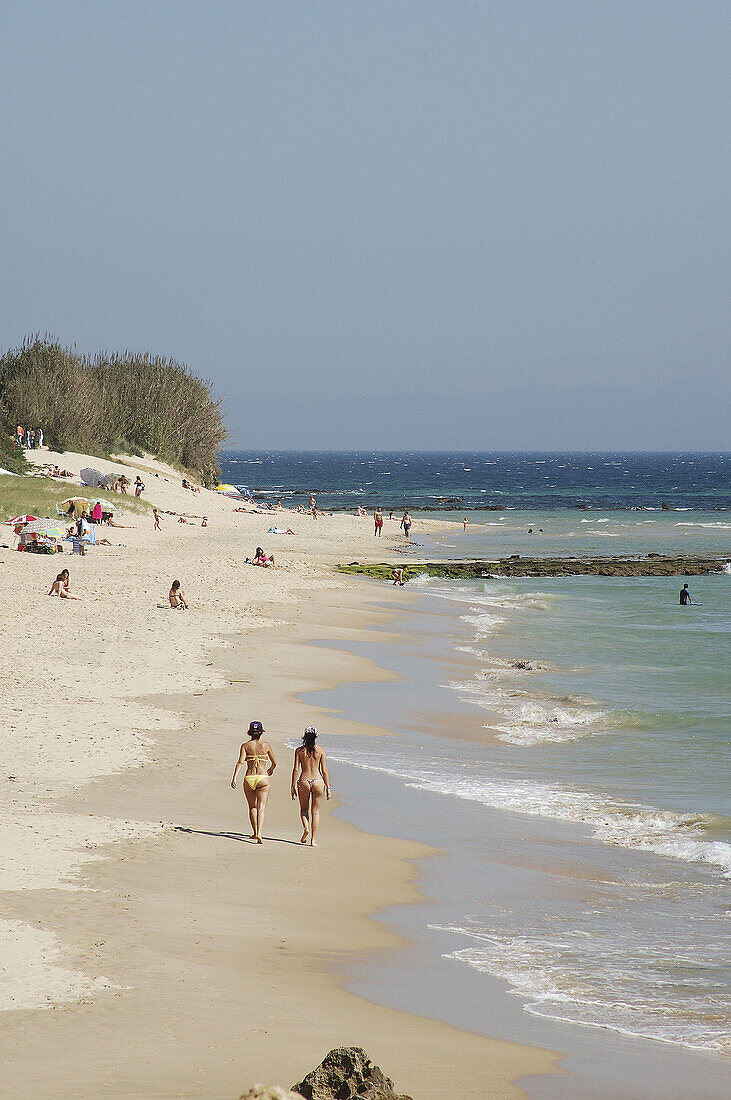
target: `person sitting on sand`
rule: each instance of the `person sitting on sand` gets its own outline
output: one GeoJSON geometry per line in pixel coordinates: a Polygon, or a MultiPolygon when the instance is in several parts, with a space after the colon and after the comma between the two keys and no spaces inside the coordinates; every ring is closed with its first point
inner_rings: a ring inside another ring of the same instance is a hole
{"type": "Polygon", "coordinates": [[[201,527],[207,527],[208,523],[207,516],[203,516],[202,518],[201,527]]]}
{"type": "Polygon", "coordinates": [[[266,556],[261,547],[257,547],[254,558],[252,560],[252,564],[268,568],[269,566],[274,564],[274,559],[273,555],[266,556]]]}
{"type": "Polygon", "coordinates": [[[189,606],[187,602],[179,580],[174,580],[169,591],[169,600],[171,608],[188,609],[189,606]]]}
{"type": "Polygon", "coordinates": [[[58,574],[49,591],[48,595],[56,595],[63,599],[69,599],[80,600],[81,597],[70,592],[70,577],[68,569],[64,569],[61,573],[58,574]]]}
{"type": "Polygon", "coordinates": [[[309,841],[310,846],[317,846],[316,838],[319,827],[320,806],[324,794],[329,801],[331,795],[325,750],[315,745],[318,734],[316,727],[310,726],[304,730],[302,740],[303,744],[295,750],[291,783],[291,797],[293,801],[298,797],[303,832],[300,843],[305,844],[309,841]]]}
{"type": "Polygon", "coordinates": [[[264,730],[261,722],[251,721],[249,728],[249,741],[242,744],[231,782],[231,787],[236,790],[236,781],[239,772],[245,762],[247,770],[242,784],[249,810],[249,816],[252,828],[252,838],[259,844],[263,843],[262,833],[267,802],[270,789],[270,780],[277,765],[276,759],[270,744],[260,739],[264,730]]]}

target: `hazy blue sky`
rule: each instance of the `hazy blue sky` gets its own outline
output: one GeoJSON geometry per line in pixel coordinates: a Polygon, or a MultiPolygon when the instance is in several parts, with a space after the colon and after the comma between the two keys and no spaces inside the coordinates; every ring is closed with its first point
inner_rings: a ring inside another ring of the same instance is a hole
{"type": "Polygon", "coordinates": [[[251,447],[728,448],[729,348],[729,2],[416,0],[95,2],[0,0],[0,219],[0,347],[18,344],[30,331],[47,331],[84,351],[129,347],[174,356],[213,381],[226,406],[232,444],[251,447]]]}

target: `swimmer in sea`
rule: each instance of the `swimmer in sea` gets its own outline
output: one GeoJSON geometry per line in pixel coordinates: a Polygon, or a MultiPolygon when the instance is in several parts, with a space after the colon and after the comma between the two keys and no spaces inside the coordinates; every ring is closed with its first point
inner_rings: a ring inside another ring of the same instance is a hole
{"type": "Polygon", "coordinates": [[[231,788],[236,789],[236,780],[239,772],[245,762],[247,769],[243,782],[243,789],[247,801],[252,829],[252,838],[259,844],[263,843],[262,832],[266,808],[270,787],[270,779],[277,765],[270,743],[260,741],[264,730],[261,722],[251,721],[248,732],[250,740],[242,744],[231,783],[231,788]]]}
{"type": "Polygon", "coordinates": [[[303,832],[300,843],[317,846],[316,838],[319,827],[319,815],[323,794],[329,800],[331,793],[325,751],[316,745],[318,731],[313,725],[304,729],[303,744],[295,750],[291,784],[291,796],[294,801],[298,796],[303,832]]]}

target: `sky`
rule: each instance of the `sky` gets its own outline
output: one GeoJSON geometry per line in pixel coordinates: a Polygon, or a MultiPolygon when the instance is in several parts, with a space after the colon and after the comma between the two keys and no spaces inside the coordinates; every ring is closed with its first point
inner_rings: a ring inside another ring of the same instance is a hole
{"type": "Polygon", "coordinates": [[[204,0],[0,1],[0,351],[39,331],[86,352],[129,349],[174,357],[208,380],[223,403],[232,448],[729,450],[729,155],[731,3],[687,0],[445,0],[204,0]]]}

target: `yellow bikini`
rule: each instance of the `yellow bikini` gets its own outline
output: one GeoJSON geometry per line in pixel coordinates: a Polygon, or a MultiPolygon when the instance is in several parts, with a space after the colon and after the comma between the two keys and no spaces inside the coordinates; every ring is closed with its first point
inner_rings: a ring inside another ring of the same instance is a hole
{"type": "MultiPolygon", "coordinates": [[[[248,785],[251,790],[256,790],[265,783],[269,783],[269,778],[268,774],[256,773],[251,773],[244,776],[244,782],[248,785]]],[[[246,754],[247,762],[257,760],[257,767],[262,762],[266,763],[268,759],[268,754],[255,754],[246,754]]]]}

